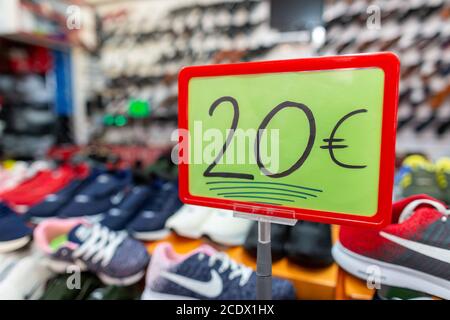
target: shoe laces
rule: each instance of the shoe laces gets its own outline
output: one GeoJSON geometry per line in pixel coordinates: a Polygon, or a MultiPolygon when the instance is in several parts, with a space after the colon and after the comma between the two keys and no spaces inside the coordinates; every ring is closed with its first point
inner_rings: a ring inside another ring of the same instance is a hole
{"type": "Polygon", "coordinates": [[[406,206],[405,207],[400,215],[399,219],[399,223],[403,222],[413,215],[417,207],[421,205],[426,204],[430,205],[443,215],[442,219],[440,219],[444,222],[448,221],[448,217],[450,214],[450,210],[448,209],[442,204],[436,201],[427,199],[419,199],[413,201],[406,206]]]}
{"type": "Polygon", "coordinates": [[[109,229],[98,224],[93,224],[91,232],[86,241],[82,244],[74,251],[73,255],[76,259],[82,257],[85,261],[90,259],[94,263],[99,263],[100,261],[103,268],[107,266],[113,257],[120,244],[125,240],[127,236],[125,232],[116,232],[109,230],[109,229]]]}
{"type": "MultiPolygon", "coordinates": [[[[239,285],[242,287],[248,282],[252,274],[253,270],[243,265],[239,264],[233,260],[226,254],[222,252],[213,254],[209,257],[208,266],[213,267],[217,261],[221,262],[220,266],[218,270],[219,273],[223,273],[229,270],[231,271],[228,277],[230,281],[236,278],[240,277],[239,285]]],[[[201,254],[199,257],[200,260],[204,258],[204,254],[201,254]]]]}

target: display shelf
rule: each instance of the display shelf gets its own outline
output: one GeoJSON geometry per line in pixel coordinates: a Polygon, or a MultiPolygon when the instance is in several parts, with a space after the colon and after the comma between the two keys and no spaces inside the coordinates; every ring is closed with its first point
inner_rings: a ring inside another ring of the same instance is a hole
{"type": "Polygon", "coordinates": [[[343,282],[344,292],[344,296],[346,300],[372,300],[375,290],[368,288],[366,282],[362,280],[355,277],[344,270],[340,268],[339,271],[343,276],[344,281],[343,282]]]}

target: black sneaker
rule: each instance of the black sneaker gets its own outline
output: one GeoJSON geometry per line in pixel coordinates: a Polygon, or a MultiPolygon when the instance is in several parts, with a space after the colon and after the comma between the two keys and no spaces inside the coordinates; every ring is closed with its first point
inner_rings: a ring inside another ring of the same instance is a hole
{"type": "MultiPolygon", "coordinates": [[[[272,257],[272,261],[277,261],[281,259],[285,256],[284,245],[288,238],[288,234],[290,227],[284,225],[271,223],[271,237],[272,257]]],[[[258,230],[258,223],[254,223],[250,231],[244,244],[244,249],[251,255],[256,258],[257,254],[258,230]]]]}
{"type": "Polygon", "coordinates": [[[288,239],[285,245],[286,256],[292,261],[302,266],[310,268],[321,268],[329,266],[334,262],[331,254],[332,242],[330,225],[304,221],[299,221],[295,226],[291,228],[288,239]]]}

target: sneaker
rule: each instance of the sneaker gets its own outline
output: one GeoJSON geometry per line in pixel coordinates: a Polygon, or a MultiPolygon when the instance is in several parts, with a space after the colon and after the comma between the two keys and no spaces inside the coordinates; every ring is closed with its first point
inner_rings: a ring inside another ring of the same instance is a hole
{"type": "Polygon", "coordinates": [[[426,194],[432,197],[439,199],[441,195],[441,191],[437,183],[436,176],[436,172],[433,164],[424,157],[420,155],[410,155],[403,162],[403,167],[407,167],[408,171],[402,175],[401,182],[400,180],[401,193],[403,197],[407,197],[419,194],[426,194]]]}
{"type": "Polygon", "coordinates": [[[395,287],[383,286],[379,289],[377,289],[372,300],[433,300],[433,297],[424,293],[408,289],[395,287]]]}
{"type": "Polygon", "coordinates": [[[17,250],[25,246],[31,241],[32,235],[32,230],[25,223],[24,219],[9,208],[5,205],[0,203],[0,252],[8,252],[12,251],[17,250]]]}
{"type": "Polygon", "coordinates": [[[441,199],[447,203],[448,206],[450,203],[450,158],[446,157],[447,158],[443,158],[439,159],[436,163],[437,179],[438,184],[441,189],[442,193],[441,199]]]}
{"type": "Polygon", "coordinates": [[[48,219],[37,226],[34,233],[35,241],[40,249],[48,255],[50,268],[56,272],[63,273],[72,265],[76,265],[83,271],[88,270],[96,274],[105,284],[118,285],[129,285],[137,282],[142,278],[149,260],[149,256],[144,245],[137,241],[130,238],[123,232],[114,232],[101,225],[88,223],[86,219],[48,219]]]}
{"type": "Polygon", "coordinates": [[[145,186],[135,186],[129,191],[122,202],[117,206],[109,210],[101,221],[100,223],[105,226],[112,230],[119,231],[124,230],[128,223],[135,217],[139,210],[147,199],[151,196],[152,191],[149,187],[145,186]]]}
{"type": "Polygon", "coordinates": [[[193,239],[197,239],[201,238],[203,233],[202,226],[212,214],[214,209],[207,207],[191,205],[183,205],[176,213],[167,220],[166,224],[166,228],[175,231],[179,235],[185,237],[193,239]]]}
{"type": "Polygon", "coordinates": [[[233,217],[233,212],[229,210],[223,210],[215,209],[209,219],[205,221],[202,227],[202,233],[215,242],[227,246],[236,246],[244,244],[246,238],[252,224],[252,221],[247,219],[233,217]]]}
{"type": "Polygon", "coordinates": [[[182,204],[178,197],[178,188],[176,184],[172,182],[165,182],[153,195],[147,202],[139,214],[130,223],[127,228],[128,231],[131,236],[137,239],[147,241],[161,239],[167,236],[171,232],[165,226],[167,220],[171,216],[182,206],[182,204]]]}
{"type": "MultiPolygon", "coordinates": [[[[273,262],[277,261],[283,258],[286,254],[284,248],[284,246],[288,238],[290,229],[292,229],[288,226],[279,224],[271,223],[271,247],[272,251],[271,253],[273,262]]],[[[257,258],[258,230],[258,223],[253,223],[251,228],[244,243],[244,248],[252,257],[257,258]]]]}
{"type": "Polygon", "coordinates": [[[63,188],[75,178],[76,174],[76,170],[69,166],[62,166],[54,170],[47,169],[39,172],[32,178],[26,181],[17,187],[1,195],[1,198],[6,202],[18,206],[23,206],[25,207],[32,206],[42,201],[48,194],[56,192],[63,188]]]}
{"type": "Polygon", "coordinates": [[[333,262],[333,258],[331,253],[332,247],[331,230],[330,225],[304,221],[299,221],[296,225],[291,228],[287,242],[285,244],[285,251],[288,259],[302,266],[309,268],[322,268],[330,266],[333,262]]]}
{"type": "Polygon", "coordinates": [[[71,286],[72,282],[73,274],[61,274],[49,280],[46,287],[45,291],[40,299],[41,300],[84,300],[88,298],[91,293],[102,285],[101,281],[94,275],[88,272],[81,272],[79,282],[80,286],[79,288],[71,286]]]}
{"type": "Polygon", "coordinates": [[[115,285],[99,288],[92,292],[87,299],[90,300],[138,300],[142,292],[141,286],[137,284],[129,286],[113,286],[115,285]]]}
{"type": "Polygon", "coordinates": [[[36,300],[40,298],[44,292],[45,286],[47,282],[53,275],[52,273],[43,262],[41,256],[35,254],[25,257],[19,260],[2,275],[2,279],[0,281],[0,300],[36,300]]]}
{"type": "Polygon", "coordinates": [[[373,281],[374,275],[379,278],[380,284],[385,285],[410,289],[426,293],[446,299],[450,299],[450,224],[449,213],[442,203],[426,195],[416,195],[394,203],[392,224],[380,230],[341,226],[339,240],[333,247],[333,257],[342,268],[354,275],[367,281],[373,281]]]}
{"type": "Polygon", "coordinates": [[[99,175],[94,182],[85,187],[80,193],[75,196],[71,202],[70,202],[60,210],[59,217],[64,218],[71,218],[83,216],[98,221],[103,218],[103,215],[111,208],[119,204],[124,197],[125,189],[131,182],[131,172],[126,170],[113,173],[107,173],[99,175]]]}
{"type": "Polygon", "coordinates": [[[36,224],[46,219],[57,216],[60,209],[69,202],[80,190],[88,185],[94,181],[102,172],[94,169],[88,177],[84,178],[76,178],[64,188],[58,192],[47,195],[43,201],[34,206],[30,208],[26,214],[27,219],[36,224]]]}
{"type": "MultiPolygon", "coordinates": [[[[142,296],[142,300],[159,300],[163,299],[180,300],[205,299],[222,300],[248,300],[256,298],[256,273],[251,269],[232,260],[225,253],[219,252],[207,245],[203,245],[188,254],[182,255],[177,254],[169,243],[161,243],[155,249],[147,273],[146,288],[142,296]]],[[[272,286],[272,299],[277,300],[286,300],[295,299],[295,291],[293,285],[288,281],[273,277],[272,286]]]]}

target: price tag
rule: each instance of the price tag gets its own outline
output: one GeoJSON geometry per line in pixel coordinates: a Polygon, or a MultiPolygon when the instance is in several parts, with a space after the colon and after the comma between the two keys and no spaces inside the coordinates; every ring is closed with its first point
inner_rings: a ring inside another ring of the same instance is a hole
{"type": "Polygon", "coordinates": [[[189,67],[183,69],[179,76],[179,142],[180,198],[186,203],[278,217],[340,224],[381,226],[390,223],[394,169],[396,116],[399,78],[399,62],[397,57],[390,53],[311,58],[292,60],[189,67]]]}

